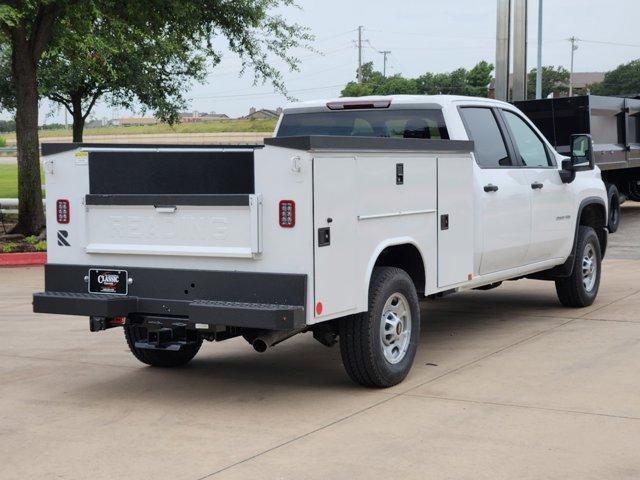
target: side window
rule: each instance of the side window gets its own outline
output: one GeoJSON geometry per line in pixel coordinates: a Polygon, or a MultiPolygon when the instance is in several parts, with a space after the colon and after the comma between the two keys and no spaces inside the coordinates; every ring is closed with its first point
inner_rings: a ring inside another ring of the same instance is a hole
{"type": "Polygon", "coordinates": [[[550,166],[547,150],[543,142],[525,121],[517,115],[510,111],[503,110],[505,120],[510,130],[520,156],[523,165],[530,167],[546,167],[550,166]]]}
{"type": "Polygon", "coordinates": [[[512,165],[503,137],[493,112],[490,108],[483,108],[465,107],[460,110],[470,139],[474,141],[475,147],[475,154],[478,165],[482,167],[500,167],[512,165]]]}

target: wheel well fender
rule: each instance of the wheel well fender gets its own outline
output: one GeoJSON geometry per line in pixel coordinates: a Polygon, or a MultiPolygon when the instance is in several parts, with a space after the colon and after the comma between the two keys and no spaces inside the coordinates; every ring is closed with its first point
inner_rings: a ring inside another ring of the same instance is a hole
{"type": "Polygon", "coordinates": [[[364,303],[365,309],[368,304],[369,285],[373,271],[376,266],[392,266],[400,268],[406,271],[413,281],[418,292],[424,291],[426,287],[426,268],[424,260],[424,256],[416,241],[410,237],[400,237],[398,238],[388,239],[380,243],[374,251],[369,261],[365,274],[364,285],[366,286],[364,294],[364,303]]]}

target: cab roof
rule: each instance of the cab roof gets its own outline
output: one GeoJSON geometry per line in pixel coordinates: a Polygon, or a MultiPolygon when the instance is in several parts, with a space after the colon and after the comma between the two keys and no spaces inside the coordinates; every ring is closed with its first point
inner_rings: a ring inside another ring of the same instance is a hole
{"type": "Polygon", "coordinates": [[[330,108],[329,105],[347,104],[354,108],[387,108],[391,109],[398,108],[445,108],[450,105],[455,103],[473,101],[479,101],[496,105],[509,105],[504,102],[492,99],[480,97],[474,97],[455,95],[391,95],[388,96],[341,97],[292,103],[284,108],[284,113],[297,113],[319,111],[324,111],[341,110],[341,108],[330,108]],[[374,107],[375,104],[384,106],[374,107]],[[362,107],[357,107],[358,104],[362,104],[362,107]]]}

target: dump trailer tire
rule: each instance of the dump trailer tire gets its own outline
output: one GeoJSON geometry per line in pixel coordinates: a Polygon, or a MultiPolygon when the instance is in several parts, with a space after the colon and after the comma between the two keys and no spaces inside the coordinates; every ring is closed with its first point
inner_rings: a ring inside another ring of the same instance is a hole
{"type": "Polygon", "coordinates": [[[124,327],[125,337],[129,348],[134,356],[141,362],[151,366],[167,368],[181,366],[186,364],[193,359],[198,352],[202,344],[202,337],[200,337],[196,343],[190,344],[183,346],[181,350],[177,351],[172,351],[158,350],[139,348],[135,347],[136,337],[136,325],[128,325],[124,327]]]}
{"type": "Polygon", "coordinates": [[[598,292],[601,274],[601,252],[599,239],[594,229],[586,226],[579,226],[578,237],[572,275],[555,281],[557,295],[560,301],[564,306],[574,308],[587,307],[593,303],[598,292]]]}
{"type": "Polygon", "coordinates": [[[608,219],[607,226],[610,233],[614,233],[618,230],[620,223],[620,195],[618,189],[616,185],[607,183],[606,185],[608,200],[608,219]]]}
{"type": "Polygon", "coordinates": [[[339,337],[342,360],[348,375],[355,382],[368,387],[386,388],[400,383],[407,375],[412,366],[417,349],[420,336],[420,310],[415,284],[404,270],[393,267],[379,267],[374,269],[369,287],[369,308],[367,312],[339,319],[339,337]]]}

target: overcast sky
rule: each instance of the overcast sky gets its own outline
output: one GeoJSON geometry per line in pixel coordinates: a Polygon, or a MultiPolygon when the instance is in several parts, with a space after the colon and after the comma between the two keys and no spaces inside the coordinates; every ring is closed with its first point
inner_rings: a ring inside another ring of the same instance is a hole
{"type": "MultiPolygon", "coordinates": [[[[363,25],[365,38],[364,61],[373,61],[378,69],[382,70],[382,55],[376,51],[391,50],[387,71],[415,77],[427,71],[444,72],[461,67],[469,68],[482,59],[495,63],[496,0],[367,0],[298,0],[301,9],[289,8],[281,10],[288,20],[308,27],[316,37],[315,47],[325,55],[301,51],[298,55],[301,59],[300,72],[283,72],[286,84],[292,96],[300,100],[338,96],[344,84],[354,79],[357,62],[356,38],[358,25],[363,25]]],[[[639,35],[640,0],[544,0],[543,31],[543,64],[569,67],[570,57],[569,37],[573,35],[581,39],[575,58],[575,71],[607,71],[621,64],[640,57],[640,39],[639,35]]],[[[250,107],[275,108],[288,103],[282,95],[275,94],[269,84],[253,86],[250,72],[238,79],[239,60],[227,52],[221,64],[212,70],[205,85],[192,85],[188,94],[192,109],[202,112],[214,111],[236,117],[247,113],[250,107]]],[[[536,62],[538,0],[529,0],[529,40],[528,67],[534,67],[536,62]]],[[[44,101],[41,110],[41,122],[61,122],[64,118],[62,111],[44,101]]],[[[111,118],[132,113],[99,104],[94,110],[94,116],[111,118]]]]}

